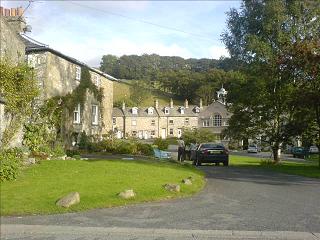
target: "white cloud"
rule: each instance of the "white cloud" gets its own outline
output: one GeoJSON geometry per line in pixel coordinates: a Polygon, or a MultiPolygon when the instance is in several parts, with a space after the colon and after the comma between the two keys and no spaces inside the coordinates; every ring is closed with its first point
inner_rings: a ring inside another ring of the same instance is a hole
{"type": "Polygon", "coordinates": [[[229,57],[229,54],[227,49],[223,46],[218,46],[217,45],[209,47],[209,57],[214,59],[218,59],[223,56],[228,57],[229,57]]]}

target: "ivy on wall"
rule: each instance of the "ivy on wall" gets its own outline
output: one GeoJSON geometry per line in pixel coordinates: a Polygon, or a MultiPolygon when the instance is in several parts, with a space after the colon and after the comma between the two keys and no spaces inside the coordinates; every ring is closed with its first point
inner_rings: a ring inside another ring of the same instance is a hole
{"type": "Polygon", "coordinates": [[[7,148],[17,132],[22,125],[30,116],[32,112],[32,103],[34,99],[38,96],[39,92],[36,79],[34,77],[34,72],[30,67],[23,63],[16,65],[14,65],[6,61],[0,61],[0,92],[1,96],[5,98],[6,103],[5,108],[5,113],[7,117],[8,121],[1,140],[1,144],[3,148],[7,148]]]}
{"type": "Polygon", "coordinates": [[[103,88],[98,89],[96,85],[92,83],[90,73],[87,67],[82,67],[81,72],[81,77],[79,85],[70,93],[64,96],[55,96],[45,101],[44,103],[33,116],[32,121],[28,124],[25,125],[26,132],[24,142],[32,151],[37,151],[42,147],[39,145],[54,145],[54,142],[59,141],[64,141],[66,136],[71,136],[70,129],[65,129],[65,125],[70,119],[67,113],[72,113],[75,107],[79,104],[83,107],[85,103],[87,90],[94,95],[94,96],[101,105],[103,97],[103,88]],[[63,136],[62,133],[66,133],[63,136]]]}

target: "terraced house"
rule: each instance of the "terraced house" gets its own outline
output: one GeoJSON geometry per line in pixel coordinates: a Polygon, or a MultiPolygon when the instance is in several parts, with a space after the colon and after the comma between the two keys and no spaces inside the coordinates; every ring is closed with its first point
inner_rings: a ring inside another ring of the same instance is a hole
{"type": "Polygon", "coordinates": [[[159,137],[163,138],[172,137],[181,137],[184,129],[187,128],[191,129],[200,128],[206,128],[219,136],[228,125],[228,120],[231,116],[229,112],[227,111],[225,99],[228,92],[222,87],[217,93],[217,101],[213,101],[209,106],[202,106],[202,100],[199,101],[199,105],[189,105],[188,100],[185,101],[183,106],[175,106],[171,98],[170,102],[168,106],[159,106],[158,101],[155,99],[154,106],[144,107],[135,107],[129,108],[123,103],[122,109],[118,108],[113,108],[113,130],[118,138],[135,137],[142,139],[156,138],[159,137]]]}
{"type": "MultiPolygon", "coordinates": [[[[80,84],[81,76],[81,72],[84,68],[90,72],[91,80],[96,86],[98,90],[102,92],[103,97],[100,102],[93,93],[86,89],[84,100],[83,104],[77,104],[72,111],[63,112],[68,116],[63,124],[66,130],[63,139],[67,140],[66,144],[76,144],[79,138],[80,132],[86,132],[87,135],[92,135],[100,137],[112,130],[113,89],[113,81],[117,80],[109,75],[80,61],[51,48],[47,45],[30,38],[25,34],[26,24],[24,19],[20,16],[12,16],[8,15],[3,17],[6,23],[5,28],[9,37],[15,36],[22,44],[27,63],[34,69],[35,75],[40,91],[40,95],[36,102],[40,106],[47,100],[54,97],[65,96],[72,93],[80,84]]],[[[8,38],[6,49],[14,48],[8,38]]]]}

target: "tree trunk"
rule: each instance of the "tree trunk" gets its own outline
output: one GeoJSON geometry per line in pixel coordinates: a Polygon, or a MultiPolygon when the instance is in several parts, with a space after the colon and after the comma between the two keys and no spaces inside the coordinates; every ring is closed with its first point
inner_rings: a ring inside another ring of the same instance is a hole
{"type": "Polygon", "coordinates": [[[278,163],[280,161],[279,154],[279,144],[275,144],[272,148],[273,153],[274,163],[278,163]]]}

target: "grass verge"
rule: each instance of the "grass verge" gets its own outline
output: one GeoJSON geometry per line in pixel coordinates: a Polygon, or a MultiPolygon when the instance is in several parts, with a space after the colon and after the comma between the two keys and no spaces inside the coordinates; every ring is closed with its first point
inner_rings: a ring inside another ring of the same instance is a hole
{"type": "Polygon", "coordinates": [[[265,161],[268,159],[255,158],[257,157],[237,156],[234,155],[230,156],[230,165],[232,166],[243,167],[254,167],[263,169],[267,169],[288,174],[298,175],[308,177],[316,178],[320,178],[320,169],[317,164],[317,162],[300,162],[286,161],[282,161],[278,164],[272,164],[265,161]]]}
{"type": "Polygon", "coordinates": [[[180,197],[191,195],[201,190],[205,185],[204,174],[195,168],[191,166],[168,162],[151,161],[99,160],[77,161],[44,161],[31,167],[24,169],[16,181],[1,183],[1,204],[0,213],[3,215],[47,214],[68,212],[85,210],[95,208],[102,208],[156,200],[180,197]],[[56,206],[55,203],[58,199],[72,191],[76,191],[80,193],[81,202],[67,209],[56,206]],[[124,200],[119,198],[117,194],[126,189],[133,189],[137,194],[136,198],[131,200],[124,200]],[[162,186],[167,183],[180,183],[181,187],[181,193],[176,193],[167,192],[162,186]],[[182,184],[181,179],[191,176],[195,179],[193,185],[187,186],[182,184]]]}

